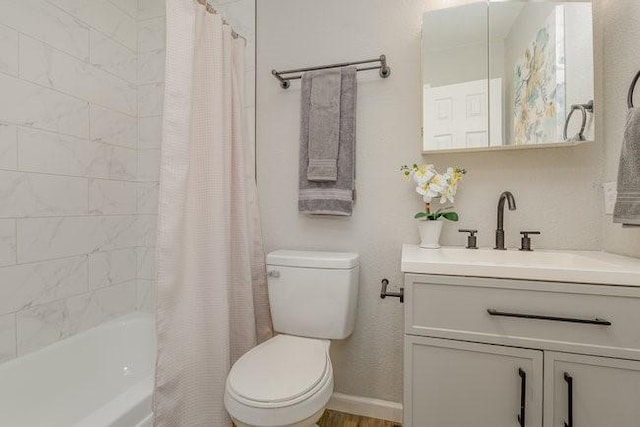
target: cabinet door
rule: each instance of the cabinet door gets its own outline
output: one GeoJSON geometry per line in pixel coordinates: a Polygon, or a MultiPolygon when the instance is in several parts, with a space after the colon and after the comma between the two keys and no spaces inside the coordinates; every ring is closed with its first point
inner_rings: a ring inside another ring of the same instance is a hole
{"type": "Polygon", "coordinates": [[[572,427],[640,427],[640,362],[636,361],[549,352],[545,352],[545,427],[572,427]]]}
{"type": "Polygon", "coordinates": [[[405,383],[404,426],[412,427],[542,427],[542,404],[543,356],[541,351],[405,335],[405,383]]]}

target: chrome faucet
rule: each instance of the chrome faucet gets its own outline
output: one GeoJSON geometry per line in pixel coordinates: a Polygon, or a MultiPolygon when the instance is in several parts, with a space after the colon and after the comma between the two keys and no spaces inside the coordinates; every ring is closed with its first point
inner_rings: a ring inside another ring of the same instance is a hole
{"type": "Polygon", "coordinates": [[[508,191],[504,191],[500,196],[498,204],[497,215],[496,245],[495,248],[497,250],[505,250],[505,243],[504,220],[504,210],[505,200],[508,204],[509,210],[513,211],[516,210],[516,203],[513,194],[508,191]]]}

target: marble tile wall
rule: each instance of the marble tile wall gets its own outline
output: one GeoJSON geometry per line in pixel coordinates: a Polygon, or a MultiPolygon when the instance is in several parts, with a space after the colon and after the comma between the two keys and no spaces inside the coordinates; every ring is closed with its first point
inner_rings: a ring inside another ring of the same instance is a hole
{"type": "MultiPolygon", "coordinates": [[[[0,363],[38,349],[136,309],[152,310],[154,301],[155,251],[164,79],[165,45],[165,0],[0,0],[0,186],[0,363]]],[[[247,41],[246,64],[248,135],[252,144],[255,103],[255,49],[254,0],[213,0],[214,6],[247,41]]]]}
{"type": "Polygon", "coordinates": [[[165,64],[165,4],[163,0],[139,0],[137,13],[138,25],[138,174],[137,192],[138,235],[143,236],[141,245],[137,247],[136,254],[137,300],[140,307],[145,310],[152,311],[154,306],[153,286],[155,275],[155,232],[157,219],[160,161],[160,149],[162,134],[162,118],[165,64]]]}
{"type": "Polygon", "coordinates": [[[164,0],[136,0],[0,0],[0,190],[0,362],[28,353],[141,307],[137,304],[149,301],[150,284],[138,284],[138,277],[153,278],[152,248],[155,240],[155,217],[157,198],[157,166],[159,138],[157,117],[138,124],[138,112],[160,115],[162,63],[157,35],[139,40],[139,23],[156,19],[149,28],[153,31],[163,22],[164,0]],[[138,62],[138,46],[146,47],[144,61],[138,62]],[[138,146],[139,127],[143,144],[138,146]]]}

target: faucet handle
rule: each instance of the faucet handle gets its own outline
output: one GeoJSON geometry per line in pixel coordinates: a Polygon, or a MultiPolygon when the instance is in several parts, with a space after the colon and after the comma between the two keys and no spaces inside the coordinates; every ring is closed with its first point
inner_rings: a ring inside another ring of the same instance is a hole
{"type": "Polygon", "coordinates": [[[465,247],[468,249],[478,249],[477,244],[477,238],[476,233],[477,235],[478,230],[468,229],[459,229],[459,232],[464,233],[469,233],[467,246],[465,247]]]}
{"type": "Polygon", "coordinates": [[[520,250],[523,251],[532,251],[531,244],[531,240],[530,235],[539,235],[542,233],[539,231],[522,231],[519,233],[523,236],[521,240],[521,246],[520,250]]]}

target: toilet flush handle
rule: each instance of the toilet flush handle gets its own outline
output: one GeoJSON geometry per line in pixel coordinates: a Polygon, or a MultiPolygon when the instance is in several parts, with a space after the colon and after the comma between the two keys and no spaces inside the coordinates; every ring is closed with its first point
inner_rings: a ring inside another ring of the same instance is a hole
{"type": "Polygon", "coordinates": [[[275,278],[279,278],[280,276],[280,272],[276,270],[272,270],[268,272],[268,277],[275,278]]]}

